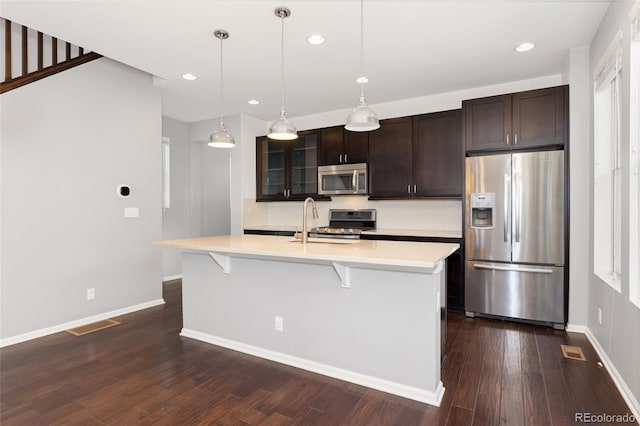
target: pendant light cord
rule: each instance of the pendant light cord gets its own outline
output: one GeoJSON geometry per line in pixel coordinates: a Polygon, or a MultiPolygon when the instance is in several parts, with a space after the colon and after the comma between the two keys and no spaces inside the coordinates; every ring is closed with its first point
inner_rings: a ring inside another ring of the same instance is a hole
{"type": "MultiPolygon", "coordinates": [[[[360,67],[361,69],[360,78],[365,78],[364,67],[364,0],[360,0],[361,5],[360,16],[361,20],[360,25],[361,23],[360,40],[360,67]]],[[[361,89],[361,99],[364,98],[364,81],[360,83],[361,89]]]]}
{"type": "Polygon", "coordinates": [[[220,123],[223,123],[224,106],[223,79],[223,37],[220,37],[220,96],[221,102],[220,123]]]}
{"type": "Polygon", "coordinates": [[[285,110],[285,88],[284,67],[284,20],[285,16],[282,14],[285,12],[280,12],[281,22],[281,115],[283,115],[285,110]]]}
{"type": "Polygon", "coordinates": [[[360,13],[361,17],[360,46],[360,64],[361,72],[360,77],[364,77],[364,24],[363,13],[364,15],[363,8],[364,0],[361,0],[361,8],[360,13]]]}

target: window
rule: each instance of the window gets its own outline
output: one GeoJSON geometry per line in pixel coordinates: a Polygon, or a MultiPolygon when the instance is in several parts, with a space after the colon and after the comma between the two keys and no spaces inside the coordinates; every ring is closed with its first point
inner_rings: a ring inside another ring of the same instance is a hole
{"type": "Polygon", "coordinates": [[[629,226],[630,234],[629,242],[630,246],[629,255],[629,297],[633,303],[640,307],[640,175],[639,171],[640,165],[640,2],[636,2],[630,13],[631,22],[630,53],[631,62],[630,67],[630,152],[629,158],[630,174],[629,196],[630,204],[629,226]]]}
{"type": "Polygon", "coordinates": [[[621,263],[622,253],[622,205],[621,201],[622,189],[621,122],[621,112],[620,85],[622,65],[622,31],[619,31],[597,68],[594,78],[594,106],[595,110],[594,149],[594,273],[618,291],[620,291],[622,271],[621,263]]]}
{"type": "Polygon", "coordinates": [[[162,139],[162,206],[164,210],[170,208],[170,139],[164,136],[162,139]]]}

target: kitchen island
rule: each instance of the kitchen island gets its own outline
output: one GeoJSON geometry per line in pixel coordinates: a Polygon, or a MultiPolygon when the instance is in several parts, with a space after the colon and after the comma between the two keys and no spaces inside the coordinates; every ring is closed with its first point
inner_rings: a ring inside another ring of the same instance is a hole
{"type": "Polygon", "coordinates": [[[444,261],[458,248],[457,244],[422,243],[393,241],[343,240],[303,244],[288,237],[256,235],[232,235],[157,242],[155,246],[177,248],[182,250],[183,308],[183,327],[181,335],[438,406],[444,393],[440,377],[441,308],[445,295],[444,261]]]}

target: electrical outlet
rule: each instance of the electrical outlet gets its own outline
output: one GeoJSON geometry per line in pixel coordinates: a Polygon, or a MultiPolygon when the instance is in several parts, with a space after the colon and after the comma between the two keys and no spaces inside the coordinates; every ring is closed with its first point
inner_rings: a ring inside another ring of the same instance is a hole
{"type": "Polygon", "coordinates": [[[88,289],[87,290],[87,300],[94,300],[95,298],[95,290],[94,288],[90,288],[88,289]]]}
{"type": "Polygon", "coordinates": [[[602,322],[602,312],[601,308],[598,308],[598,322],[601,326],[602,322]]]}
{"type": "Polygon", "coordinates": [[[275,330],[281,332],[283,332],[283,317],[281,316],[275,316],[275,330]]]}

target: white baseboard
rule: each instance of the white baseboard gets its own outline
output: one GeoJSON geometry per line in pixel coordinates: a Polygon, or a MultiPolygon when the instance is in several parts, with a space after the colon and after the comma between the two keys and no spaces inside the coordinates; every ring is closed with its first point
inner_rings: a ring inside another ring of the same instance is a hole
{"type": "Polygon", "coordinates": [[[588,327],[584,327],[586,331],[584,333],[596,351],[623,398],[630,409],[637,422],[640,424],[640,404],[627,385],[622,376],[608,356],[606,352],[588,327]]]}
{"type": "Polygon", "coordinates": [[[161,305],[165,303],[164,299],[157,299],[151,301],[111,311],[57,325],[2,339],[0,339],[0,348],[24,342],[30,340],[42,337],[69,329],[89,324],[98,321],[126,314],[155,306],[161,305]]]}
{"type": "Polygon", "coordinates": [[[313,361],[269,350],[196,331],[183,328],[180,335],[255,356],[295,367],[378,390],[439,407],[445,391],[441,380],[438,384],[437,389],[433,392],[397,383],[320,363],[313,361]]]}
{"type": "Polygon", "coordinates": [[[182,275],[180,274],[176,275],[168,276],[162,278],[162,281],[163,283],[169,281],[180,279],[182,279],[182,275]]]}
{"type": "Polygon", "coordinates": [[[587,327],[585,326],[579,325],[567,324],[566,329],[567,332],[573,332],[577,333],[586,334],[587,332],[587,327]]]}

